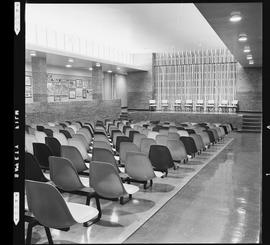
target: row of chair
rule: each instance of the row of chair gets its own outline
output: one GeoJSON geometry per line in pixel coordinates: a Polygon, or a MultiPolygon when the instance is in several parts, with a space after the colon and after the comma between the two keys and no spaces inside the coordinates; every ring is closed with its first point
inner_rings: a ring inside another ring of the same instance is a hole
{"type": "MultiPolygon", "coordinates": [[[[238,100],[234,100],[229,103],[229,101],[227,100],[223,100],[218,104],[216,104],[214,100],[208,100],[206,104],[205,105],[204,100],[197,100],[195,104],[192,99],[186,99],[183,104],[182,100],[175,100],[174,104],[172,105],[169,104],[168,100],[161,100],[161,109],[165,111],[169,109],[170,105],[175,111],[189,111],[187,112],[196,111],[200,112],[204,111],[213,112],[217,110],[217,111],[224,112],[237,112],[238,110],[238,100]]],[[[155,110],[157,109],[157,105],[156,100],[149,100],[149,110],[155,110]]]]}

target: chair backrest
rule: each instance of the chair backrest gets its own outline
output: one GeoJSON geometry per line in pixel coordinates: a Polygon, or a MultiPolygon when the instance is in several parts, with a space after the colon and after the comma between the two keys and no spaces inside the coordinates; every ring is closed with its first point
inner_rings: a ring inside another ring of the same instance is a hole
{"type": "Polygon", "coordinates": [[[168,135],[168,140],[179,140],[180,138],[179,134],[176,132],[178,131],[174,132],[169,132],[168,135]]]}
{"type": "Polygon", "coordinates": [[[167,142],[167,146],[169,150],[174,161],[179,161],[183,160],[187,158],[187,153],[184,144],[179,140],[168,140],[167,142]]]}
{"type": "Polygon", "coordinates": [[[70,128],[75,132],[73,133],[76,133],[78,129],[76,125],[72,124],[71,125],[67,125],[69,126],[65,129],[70,128]]]}
{"type": "Polygon", "coordinates": [[[159,130],[159,134],[162,135],[168,135],[169,129],[170,128],[164,129],[166,128],[160,128],[159,130]]]}
{"type": "Polygon", "coordinates": [[[189,134],[187,130],[178,130],[177,132],[181,138],[181,136],[187,136],[188,138],[189,134]]]}
{"type": "Polygon", "coordinates": [[[53,156],[57,156],[60,157],[61,155],[61,145],[60,143],[56,138],[52,137],[45,137],[45,141],[46,145],[48,145],[50,148],[52,152],[53,156]]]}
{"type": "Polygon", "coordinates": [[[187,154],[189,155],[196,154],[194,153],[198,152],[198,150],[194,141],[192,137],[181,136],[180,139],[183,143],[186,149],[187,154]]]}
{"type": "Polygon", "coordinates": [[[155,140],[157,135],[160,133],[158,132],[152,131],[148,131],[147,138],[151,138],[155,140]]]}
{"type": "Polygon", "coordinates": [[[68,145],[69,144],[67,139],[63,133],[58,132],[54,132],[53,135],[53,137],[57,139],[60,143],[62,145],[68,145]]]}
{"type": "Polygon", "coordinates": [[[47,137],[47,135],[42,131],[38,131],[36,130],[35,132],[35,136],[37,140],[37,142],[41,143],[45,143],[45,137],[47,137]]]}
{"type": "Polygon", "coordinates": [[[113,165],[109,163],[96,161],[92,161],[90,165],[90,169],[89,180],[90,186],[95,190],[97,194],[103,197],[112,198],[117,198],[122,196],[126,194],[123,184],[118,172],[113,165]]]}
{"type": "MultiPolygon", "coordinates": [[[[73,129],[74,128],[68,127],[66,127],[65,130],[69,132],[71,136],[76,133],[75,132],[73,129]]],[[[60,131],[60,130],[59,129],[59,131],[60,131]]]]}
{"type": "Polygon", "coordinates": [[[167,135],[162,135],[160,134],[156,136],[156,142],[158,145],[162,145],[166,146],[167,145],[168,137],[167,135]]]}
{"type": "Polygon", "coordinates": [[[44,128],[44,133],[49,137],[53,137],[53,130],[52,130],[48,128],[44,128]]]}
{"type": "Polygon", "coordinates": [[[117,137],[120,136],[124,136],[122,132],[116,131],[116,133],[113,129],[112,134],[113,139],[112,137],[113,143],[113,145],[116,146],[117,137]]]}
{"type": "Polygon", "coordinates": [[[140,151],[144,153],[148,156],[149,154],[150,146],[153,145],[157,144],[155,140],[151,138],[142,138],[141,140],[140,147],[140,151]]]}
{"type": "Polygon", "coordinates": [[[120,145],[120,150],[119,154],[121,162],[121,163],[125,163],[126,161],[126,153],[129,152],[140,152],[139,148],[133,143],[131,142],[121,142],[120,145]]]}
{"type": "Polygon", "coordinates": [[[155,176],[152,165],[148,157],[148,156],[143,153],[139,152],[127,152],[125,169],[127,174],[133,179],[141,181],[146,181],[154,178],[155,176]]]}
{"type": "Polygon", "coordinates": [[[80,128],[77,132],[77,134],[80,134],[84,136],[88,144],[90,144],[92,140],[92,137],[89,131],[87,130],[89,129],[84,128],[80,128]]]}
{"type": "Polygon", "coordinates": [[[139,131],[135,130],[130,130],[129,133],[129,137],[132,142],[133,142],[133,139],[135,134],[139,134],[139,131]]]}
{"type": "Polygon", "coordinates": [[[167,169],[172,167],[174,166],[172,157],[168,148],[166,147],[168,146],[158,145],[151,145],[150,147],[149,154],[149,158],[151,162],[155,169],[156,170],[166,171],[167,169]]]}
{"type": "Polygon", "coordinates": [[[87,166],[85,165],[84,160],[80,152],[75,146],[67,145],[62,145],[61,148],[61,156],[70,160],[76,169],[78,173],[83,171],[86,170],[87,170],[87,166]]]}
{"type": "Polygon", "coordinates": [[[87,151],[83,143],[77,138],[72,138],[68,140],[69,145],[76,147],[79,151],[84,160],[89,159],[89,157],[87,153],[87,151]]]}
{"type": "Polygon", "coordinates": [[[77,171],[75,167],[69,159],[62,157],[49,156],[50,176],[50,178],[59,189],[66,191],[74,191],[79,190],[84,187],[84,186],[80,180],[77,171]]]}
{"type": "Polygon", "coordinates": [[[38,161],[39,165],[40,163],[41,168],[49,169],[49,164],[48,157],[53,155],[52,151],[51,150],[45,143],[33,143],[33,147],[34,155],[38,161]]]}
{"type": "Polygon", "coordinates": [[[87,140],[84,135],[78,133],[78,130],[77,133],[73,135],[72,139],[73,137],[73,139],[77,139],[82,143],[86,150],[86,152],[89,148],[89,145],[87,141],[87,140]]]}
{"type": "Polygon", "coordinates": [[[118,169],[117,166],[117,164],[113,154],[110,150],[103,148],[95,148],[94,146],[92,153],[92,161],[97,161],[110,163],[118,169]]]}
{"type": "Polygon", "coordinates": [[[59,191],[52,184],[48,183],[39,182],[27,180],[25,182],[27,201],[29,208],[39,223],[47,227],[58,229],[61,228],[66,228],[71,226],[76,223],[71,213],[70,212],[66,202],[59,191]]]}
{"type": "Polygon", "coordinates": [[[34,154],[33,149],[33,143],[37,142],[36,137],[33,135],[29,134],[25,134],[25,151],[26,151],[30,153],[34,154]]]}
{"type": "Polygon", "coordinates": [[[47,182],[49,181],[44,175],[37,160],[35,156],[30,153],[26,152],[25,153],[25,178],[26,180],[30,180],[42,182],[47,182]]]}

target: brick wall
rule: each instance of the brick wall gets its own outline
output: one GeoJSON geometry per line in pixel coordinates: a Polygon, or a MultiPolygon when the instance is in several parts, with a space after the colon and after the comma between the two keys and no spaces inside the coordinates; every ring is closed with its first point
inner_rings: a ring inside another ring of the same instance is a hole
{"type": "Polygon", "coordinates": [[[102,120],[106,118],[119,118],[121,104],[120,100],[105,100],[103,101],[86,101],[66,102],[48,103],[42,102],[38,102],[26,105],[25,120],[27,124],[58,121],[69,120],[102,120]]]}

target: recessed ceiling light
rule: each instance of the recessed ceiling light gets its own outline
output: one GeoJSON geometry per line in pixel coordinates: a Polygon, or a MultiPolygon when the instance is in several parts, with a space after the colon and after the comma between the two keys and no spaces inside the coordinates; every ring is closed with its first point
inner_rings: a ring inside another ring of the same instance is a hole
{"type": "Polygon", "coordinates": [[[233,22],[237,22],[241,20],[242,18],[240,12],[232,12],[231,14],[230,21],[233,22]]]}
{"type": "Polygon", "coordinates": [[[100,63],[96,63],[96,66],[99,67],[100,67],[100,63]]]}
{"type": "Polygon", "coordinates": [[[106,71],[109,73],[112,73],[112,71],[110,70],[106,71]]]}
{"type": "Polygon", "coordinates": [[[68,68],[72,67],[72,65],[68,64],[66,65],[64,65],[68,68]]]}
{"type": "Polygon", "coordinates": [[[245,46],[243,52],[248,53],[251,51],[249,46],[245,46]]]}
{"type": "Polygon", "coordinates": [[[94,69],[91,67],[88,69],[91,71],[94,69]]]}
{"type": "Polygon", "coordinates": [[[240,42],[244,42],[247,41],[247,35],[245,34],[240,34],[238,39],[240,42]]]}
{"type": "Polygon", "coordinates": [[[68,61],[69,62],[73,63],[75,61],[71,58],[69,58],[68,61]]]}
{"type": "Polygon", "coordinates": [[[32,56],[36,56],[36,52],[34,51],[30,51],[30,55],[32,56]]]}
{"type": "Polygon", "coordinates": [[[250,65],[254,64],[254,61],[253,60],[249,60],[249,64],[252,64],[250,65]]]}
{"type": "Polygon", "coordinates": [[[247,58],[249,60],[253,59],[252,58],[252,55],[247,55],[246,59],[247,58]]]}

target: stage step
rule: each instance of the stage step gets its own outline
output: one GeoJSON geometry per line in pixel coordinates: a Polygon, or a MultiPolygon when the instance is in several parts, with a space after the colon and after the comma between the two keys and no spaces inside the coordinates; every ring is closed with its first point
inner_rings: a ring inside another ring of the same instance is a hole
{"type": "Polygon", "coordinates": [[[252,114],[244,114],[242,117],[242,126],[240,132],[251,132],[260,133],[262,129],[262,114],[260,113],[252,114]]]}

